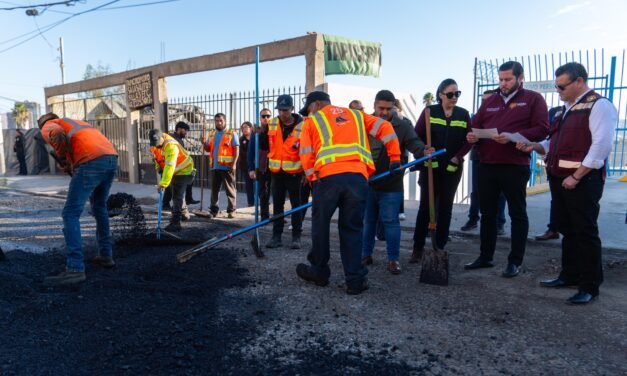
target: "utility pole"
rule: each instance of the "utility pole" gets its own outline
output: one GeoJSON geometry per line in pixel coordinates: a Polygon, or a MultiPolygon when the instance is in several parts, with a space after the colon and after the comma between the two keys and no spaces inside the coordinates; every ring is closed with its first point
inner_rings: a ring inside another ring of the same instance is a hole
{"type": "MultiPolygon", "coordinates": [[[[61,76],[62,84],[65,84],[64,60],[63,45],[63,38],[59,36],[59,42],[60,62],[61,76]]],[[[63,117],[67,116],[66,115],[65,100],[65,95],[64,93],[62,97],[63,117]]]]}

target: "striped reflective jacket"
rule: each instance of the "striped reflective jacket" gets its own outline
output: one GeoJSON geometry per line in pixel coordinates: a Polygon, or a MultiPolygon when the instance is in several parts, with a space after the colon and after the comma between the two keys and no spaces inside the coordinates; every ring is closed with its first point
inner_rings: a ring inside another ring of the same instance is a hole
{"type": "Polygon", "coordinates": [[[300,143],[300,158],[306,176],[311,181],[331,175],[350,172],[361,174],[367,179],[375,170],[368,141],[368,133],[384,143],[391,161],[396,162],[400,161],[400,150],[397,137],[391,124],[383,119],[356,110],[328,105],[317,112],[306,118],[302,128],[300,143]]]}
{"type": "Polygon", "coordinates": [[[283,131],[278,118],[273,118],[268,123],[268,130],[269,150],[268,157],[269,169],[276,174],[282,170],[287,173],[294,174],[301,173],[303,170],[299,155],[300,136],[302,129],[303,123],[302,119],[295,125],[291,133],[284,139],[283,131]]]}
{"type": "Polygon", "coordinates": [[[172,177],[176,175],[188,175],[192,174],[194,167],[193,160],[188,151],[187,151],[172,137],[164,133],[164,141],[161,147],[152,147],[150,149],[154,159],[157,172],[162,172],[161,180],[159,186],[166,187],[170,185],[172,177]]]}

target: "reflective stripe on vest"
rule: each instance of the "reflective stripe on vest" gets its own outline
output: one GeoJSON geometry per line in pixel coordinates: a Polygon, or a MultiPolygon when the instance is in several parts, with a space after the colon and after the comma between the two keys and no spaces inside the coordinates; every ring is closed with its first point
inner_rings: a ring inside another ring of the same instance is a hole
{"type": "Polygon", "coordinates": [[[331,142],[332,134],[331,128],[325,115],[322,111],[316,112],[312,118],[322,142],[322,146],[319,150],[316,159],[315,164],[327,164],[335,161],[336,157],[341,157],[355,155],[364,163],[373,165],[373,161],[370,152],[367,148],[364,122],[362,113],[357,110],[350,110],[353,115],[358,136],[358,143],[333,145],[331,142]]]}
{"type": "Polygon", "coordinates": [[[185,159],[179,163],[177,163],[178,161],[173,162],[169,161],[165,161],[165,164],[172,166],[176,164],[174,171],[174,175],[178,174],[178,173],[187,168],[193,163],[193,160],[189,153],[174,139],[165,139],[161,150],[165,150],[166,145],[169,143],[175,143],[175,145],[178,149],[180,154],[185,155],[185,159]]]}
{"type": "MultiPolygon", "coordinates": [[[[438,168],[439,166],[438,161],[432,161],[431,164],[432,168],[438,168]]],[[[429,162],[427,161],[425,161],[424,164],[425,167],[428,167],[429,166],[429,162]]]]}
{"type": "Polygon", "coordinates": [[[454,120],[450,122],[450,126],[455,127],[467,128],[467,122],[462,120],[454,120]]]}
{"type": "Polygon", "coordinates": [[[460,167],[452,164],[448,164],[447,168],[446,169],[447,172],[456,172],[458,169],[460,167]]]}
{"type": "Polygon", "coordinates": [[[75,133],[80,130],[87,128],[93,128],[93,126],[89,125],[81,125],[76,122],[72,119],[68,118],[63,118],[62,120],[72,125],[73,128],[68,132],[66,133],[68,141],[69,142],[74,134],[75,133]]]}
{"type": "Polygon", "coordinates": [[[441,125],[446,126],[447,124],[445,119],[438,118],[432,117],[430,117],[430,123],[433,124],[441,125]]]}

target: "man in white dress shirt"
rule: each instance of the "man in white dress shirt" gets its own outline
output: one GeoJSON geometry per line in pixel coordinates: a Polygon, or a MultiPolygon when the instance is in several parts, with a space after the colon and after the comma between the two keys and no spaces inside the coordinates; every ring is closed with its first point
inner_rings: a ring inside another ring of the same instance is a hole
{"type": "Polygon", "coordinates": [[[541,286],[551,288],[578,286],[579,291],[567,300],[571,304],[587,304],[598,296],[600,286],[603,280],[601,248],[597,222],[605,178],[605,162],[610,153],[618,116],[614,105],[608,100],[590,89],[587,84],[588,73],[580,63],[567,63],[556,70],[555,88],[565,104],[552,123],[549,138],[541,143],[527,144],[517,143],[517,149],[527,152],[534,150],[547,156],[546,165],[555,213],[558,231],[563,234],[562,251],[562,269],[560,275],[556,278],[540,282],[541,286]]]}

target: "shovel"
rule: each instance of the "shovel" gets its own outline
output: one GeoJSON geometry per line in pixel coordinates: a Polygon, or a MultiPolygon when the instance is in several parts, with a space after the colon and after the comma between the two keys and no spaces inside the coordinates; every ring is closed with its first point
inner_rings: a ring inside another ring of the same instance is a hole
{"type": "MultiPolygon", "coordinates": [[[[256,124],[260,125],[260,118],[259,114],[260,110],[259,93],[259,47],[256,47],[255,75],[256,85],[255,95],[256,99],[256,124]]],[[[263,258],[264,254],[261,248],[261,242],[258,228],[257,230],[256,228],[251,242],[251,246],[255,255],[259,258],[263,258]]],[[[259,222],[259,177],[256,176],[254,187],[255,194],[254,198],[255,212],[255,223],[259,222]]],[[[255,133],[255,170],[258,175],[259,172],[259,132],[261,128],[259,125],[259,129],[255,133]]]]}
{"type": "MultiPolygon", "coordinates": [[[[268,224],[276,220],[282,219],[292,214],[308,208],[312,206],[311,202],[297,207],[282,213],[276,214],[269,218],[242,229],[236,231],[218,238],[211,239],[177,255],[177,261],[182,264],[197,255],[203,253],[221,243],[228,240],[252,230],[255,230],[268,224]]],[[[427,160],[427,157],[422,157],[399,167],[393,170],[382,173],[368,180],[372,182],[396,172],[414,166],[427,160]]],[[[434,156],[444,153],[446,149],[436,151],[431,155],[434,156]]]]}
{"type": "MultiPolygon", "coordinates": [[[[419,282],[423,283],[444,286],[448,286],[449,274],[449,257],[448,252],[438,247],[436,236],[436,221],[435,202],[434,198],[435,194],[434,189],[432,159],[430,156],[428,162],[428,179],[429,219],[429,230],[432,246],[432,250],[426,250],[422,258],[422,269],[419,282]]],[[[426,107],[425,112],[427,147],[431,147],[431,134],[430,109],[426,107]]]]}
{"type": "MultiPolygon", "coordinates": [[[[200,183],[200,191],[201,189],[200,198],[200,208],[192,211],[194,215],[205,218],[210,218],[212,217],[208,211],[203,211],[204,201],[203,203],[204,195],[205,169],[205,153],[204,144],[201,143],[201,150],[200,183]]],[[[203,119],[202,133],[201,140],[206,134],[206,123],[203,119]]]]}

